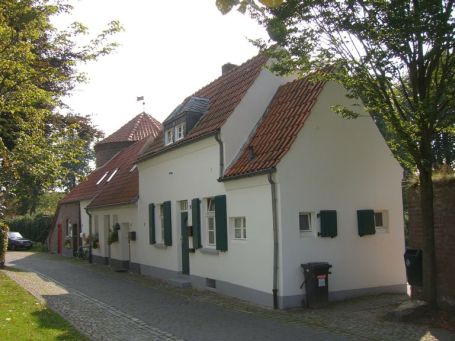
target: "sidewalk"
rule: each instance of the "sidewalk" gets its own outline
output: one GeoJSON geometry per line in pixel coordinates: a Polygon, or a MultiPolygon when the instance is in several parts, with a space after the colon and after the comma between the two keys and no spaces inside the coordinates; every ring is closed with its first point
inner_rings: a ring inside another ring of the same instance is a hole
{"type": "Polygon", "coordinates": [[[439,330],[428,330],[422,327],[383,321],[380,316],[407,298],[401,295],[383,295],[352,300],[333,304],[328,309],[312,310],[297,309],[288,311],[275,311],[251,305],[239,300],[220,296],[213,293],[172,287],[163,282],[132,274],[112,272],[108,267],[88,264],[51,255],[26,252],[16,252],[7,254],[7,265],[26,271],[5,271],[5,273],[71,322],[77,329],[94,340],[281,340],[455,340],[455,335],[439,330]]]}

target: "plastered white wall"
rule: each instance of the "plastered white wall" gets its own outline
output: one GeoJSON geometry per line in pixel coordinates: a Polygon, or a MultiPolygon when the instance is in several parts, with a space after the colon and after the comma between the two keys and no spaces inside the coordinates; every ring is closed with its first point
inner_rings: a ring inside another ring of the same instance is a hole
{"type": "Polygon", "coordinates": [[[81,230],[84,235],[87,236],[89,235],[89,217],[85,209],[87,206],[91,201],[92,200],[82,200],[84,201],[80,201],[80,208],[81,226],[81,230]]]}
{"type": "Polygon", "coordinates": [[[394,158],[371,118],[366,115],[354,120],[346,120],[336,115],[329,107],[335,104],[349,104],[342,88],[334,83],[328,83],[321,94],[311,114],[290,150],[278,165],[276,175],[279,191],[279,224],[281,244],[280,252],[281,266],[281,296],[296,295],[303,293],[299,287],[303,280],[303,276],[300,264],[308,262],[325,261],[333,265],[329,279],[329,291],[335,291],[402,284],[405,283],[404,265],[402,260],[404,249],[403,216],[401,187],[402,169],[394,158]],[[337,210],[338,236],[334,238],[321,238],[316,236],[319,229],[319,218],[315,222],[316,229],[313,234],[302,236],[299,230],[299,212],[317,212],[321,210],[337,210]],[[369,236],[359,237],[357,229],[357,209],[389,210],[389,227],[387,232],[369,236]]]}
{"type": "MultiPolygon", "coordinates": [[[[103,208],[93,209],[90,212],[93,218],[98,215],[99,227],[100,248],[92,250],[95,255],[106,257],[110,257],[119,260],[128,260],[129,254],[128,250],[135,247],[133,240],[129,246],[124,244],[128,242],[124,235],[126,224],[130,231],[135,230],[137,225],[137,205],[123,205],[121,206],[112,206],[103,208]],[[115,222],[114,216],[117,216],[117,222],[121,225],[122,229],[119,232],[119,242],[113,243],[110,245],[106,245],[108,237],[105,233],[104,224],[104,216],[109,216],[111,228],[115,222]]],[[[95,233],[95,228],[93,224],[92,228],[92,232],[95,233]]]]}
{"type": "Polygon", "coordinates": [[[216,254],[206,254],[198,250],[194,254],[190,253],[190,274],[202,277],[207,277],[269,292],[272,286],[271,272],[272,232],[271,213],[263,210],[267,207],[271,207],[270,188],[265,177],[258,177],[225,184],[218,182],[219,172],[219,146],[213,136],[138,164],[139,174],[138,233],[137,247],[132,250],[132,261],[164,269],[181,272],[180,212],[177,201],[189,200],[189,224],[191,224],[191,199],[199,197],[202,201],[201,205],[202,235],[206,228],[204,209],[205,205],[204,198],[227,194],[227,217],[245,216],[247,220],[247,240],[232,240],[232,232],[229,228],[228,252],[216,254]],[[156,229],[159,230],[159,221],[158,204],[171,200],[173,245],[162,249],[149,244],[148,219],[148,203],[155,203],[156,229]]]}
{"type": "Polygon", "coordinates": [[[270,102],[275,94],[278,87],[285,83],[281,77],[274,76],[270,71],[263,69],[247,92],[221,129],[221,136],[224,146],[224,155],[225,167],[229,166],[238,153],[243,144],[246,142],[253,129],[262,116],[270,102]]]}

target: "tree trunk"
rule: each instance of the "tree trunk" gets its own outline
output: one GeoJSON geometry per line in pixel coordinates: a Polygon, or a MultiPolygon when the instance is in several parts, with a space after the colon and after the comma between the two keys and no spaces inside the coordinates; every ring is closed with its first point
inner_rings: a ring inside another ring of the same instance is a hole
{"type": "Polygon", "coordinates": [[[421,208],[423,228],[423,288],[425,300],[433,307],[437,307],[437,276],[435,257],[435,245],[434,222],[433,193],[432,168],[427,169],[419,169],[420,191],[421,208]]]}

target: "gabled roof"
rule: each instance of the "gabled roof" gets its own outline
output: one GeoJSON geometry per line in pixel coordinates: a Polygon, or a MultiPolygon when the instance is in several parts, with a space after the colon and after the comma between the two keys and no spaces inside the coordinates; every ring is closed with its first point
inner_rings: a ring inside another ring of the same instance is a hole
{"type": "MultiPolygon", "coordinates": [[[[128,162],[134,162],[147,140],[145,137],[149,136],[153,139],[161,129],[161,124],[151,116],[145,113],[141,113],[127,123],[108,137],[99,143],[131,141],[133,144],[112,157],[113,158],[99,168],[90,173],[86,179],[68,193],[59,203],[61,204],[92,199],[100,193],[104,188],[110,175],[118,168],[119,169],[111,181],[115,180],[121,174],[120,169],[123,171],[123,163],[128,162]],[[140,143],[133,143],[138,139],[140,143]]],[[[126,197],[130,195],[129,192],[133,188],[120,189],[124,192],[126,197]]],[[[137,195],[137,188],[135,194],[137,195]]]]}
{"type": "Polygon", "coordinates": [[[95,198],[90,204],[91,207],[97,201],[97,206],[104,205],[120,204],[133,201],[137,198],[138,192],[138,173],[136,168],[133,172],[129,172],[134,165],[138,154],[145,143],[147,139],[143,139],[130,146],[120,152],[104,165],[91,173],[86,180],[82,182],[77,186],[66,196],[58,203],[62,204],[84,200],[89,200],[95,198]],[[109,177],[115,172],[114,176],[108,181],[109,177]]]}
{"type": "Polygon", "coordinates": [[[179,146],[188,142],[214,133],[219,130],[240,102],[247,91],[256,79],[268,59],[265,55],[259,54],[241,65],[232,69],[211,83],[196,92],[192,96],[205,98],[209,100],[209,106],[207,111],[200,119],[191,131],[181,140],[168,146],[164,146],[163,132],[160,133],[154,141],[145,147],[140,157],[141,161],[156,154],[179,146]]]}
{"type": "Polygon", "coordinates": [[[265,113],[265,115],[250,139],[240,152],[238,156],[225,172],[223,179],[227,180],[233,178],[255,174],[271,170],[276,166],[291,147],[317,100],[325,84],[323,81],[316,82],[305,79],[301,79],[286,84],[280,87],[265,113]]]}
{"type": "Polygon", "coordinates": [[[142,139],[120,153],[110,162],[112,165],[111,169],[117,170],[115,174],[108,183],[105,179],[101,190],[97,193],[95,197],[88,206],[88,208],[93,208],[105,206],[117,205],[133,203],[137,200],[139,191],[139,176],[137,168],[135,164],[138,154],[146,142],[146,139],[142,139]]]}
{"type": "Polygon", "coordinates": [[[102,144],[114,142],[138,141],[150,136],[153,138],[157,136],[161,130],[162,124],[151,116],[143,112],[132,119],[116,131],[101,141],[97,143],[97,145],[102,144]]]}

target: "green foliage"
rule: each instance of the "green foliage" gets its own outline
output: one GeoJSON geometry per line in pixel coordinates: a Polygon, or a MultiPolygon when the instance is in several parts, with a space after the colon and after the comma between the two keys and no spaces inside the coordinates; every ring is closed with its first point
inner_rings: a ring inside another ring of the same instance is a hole
{"type": "Polygon", "coordinates": [[[0,264],[3,265],[5,259],[5,255],[7,250],[8,242],[8,238],[7,234],[9,230],[8,226],[4,221],[0,219],[0,264]]]}
{"type": "Polygon", "coordinates": [[[1,200],[8,201],[12,195],[17,195],[22,211],[34,212],[39,196],[54,187],[72,188],[87,173],[89,162],[93,158],[89,146],[102,135],[93,126],[88,117],[73,115],[65,117],[57,113],[63,105],[62,98],[70,94],[77,84],[86,80],[86,76],[78,71],[78,65],[92,61],[113,51],[117,44],[109,42],[109,36],[123,29],[117,21],[111,22],[105,30],[82,46],[76,43],[80,37],[88,34],[88,29],[80,23],[73,23],[68,29],[59,31],[52,25],[51,18],[56,15],[70,12],[72,8],[65,1],[39,0],[5,0],[0,3],[0,147],[1,157],[0,188],[7,188],[1,200]]]}
{"type": "Polygon", "coordinates": [[[45,243],[53,220],[52,216],[39,214],[34,216],[25,216],[9,220],[8,224],[10,228],[10,231],[18,232],[22,234],[24,238],[27,238],[35,242],[45,243]]]}

